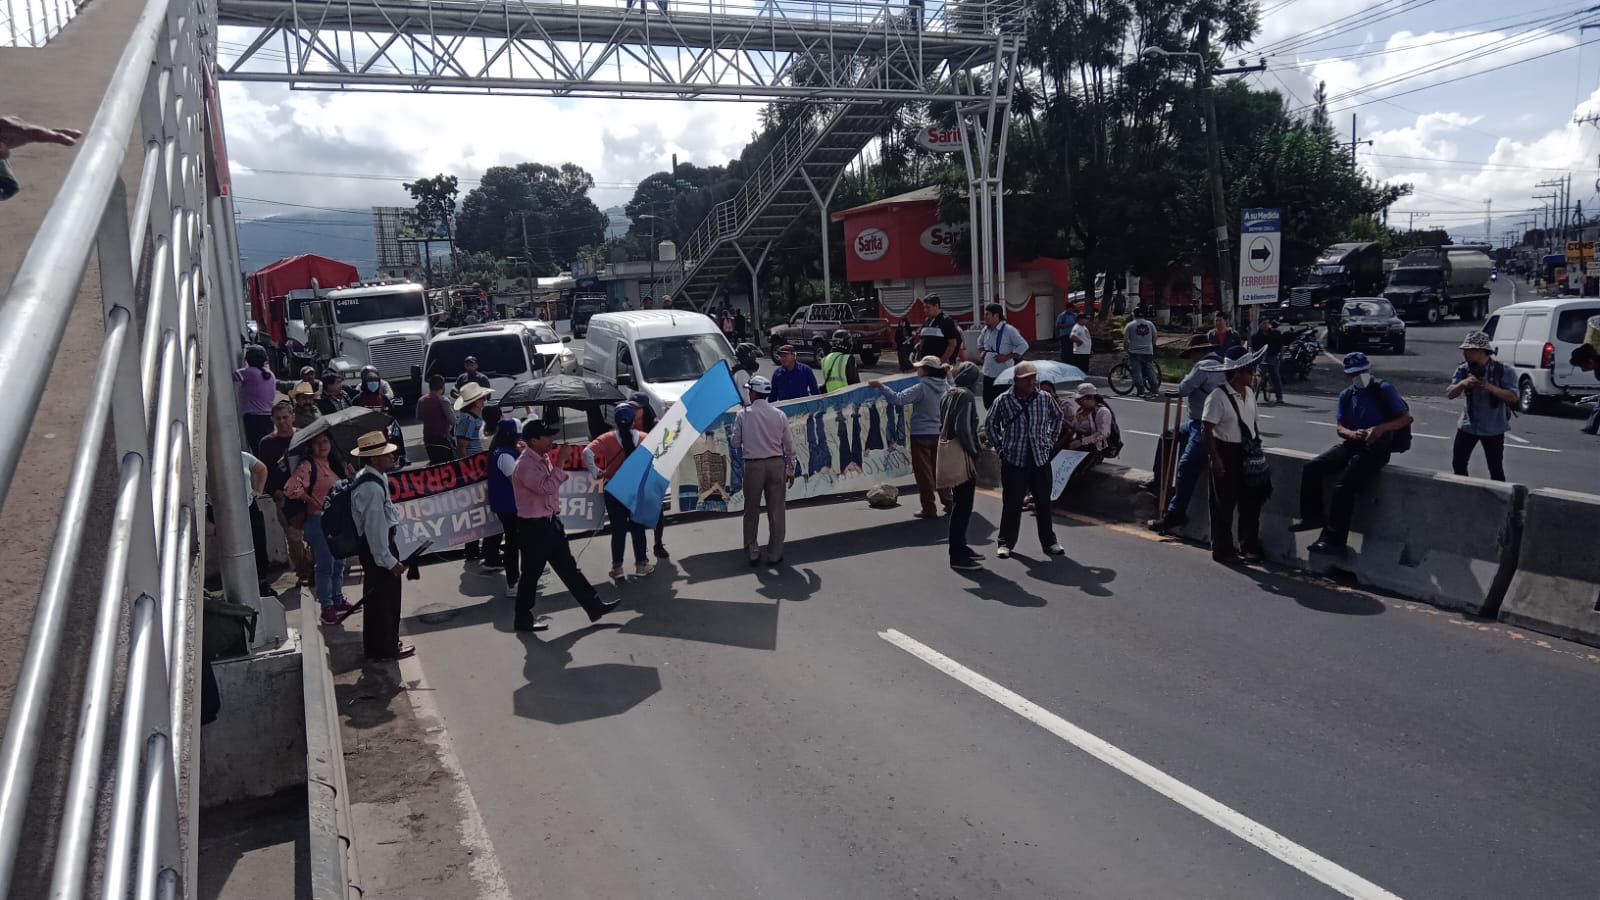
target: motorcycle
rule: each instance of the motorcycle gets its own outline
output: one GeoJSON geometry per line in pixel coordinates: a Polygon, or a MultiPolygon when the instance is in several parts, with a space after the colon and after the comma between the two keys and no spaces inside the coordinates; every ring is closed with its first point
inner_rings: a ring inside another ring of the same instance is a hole
{"type": "Polygon", "coordinates": [[[1297,331],[1291,338],[1282,363],[1284,374],[1303,381],[1309,378],[1313,364],[1322,351],[1316,326],[1297,331]]]}

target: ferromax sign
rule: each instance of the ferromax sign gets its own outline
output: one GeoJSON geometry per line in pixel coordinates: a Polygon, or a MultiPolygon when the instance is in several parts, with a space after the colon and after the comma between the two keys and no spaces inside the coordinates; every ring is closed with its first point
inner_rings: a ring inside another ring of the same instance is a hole
{"type": "Polygon", "coordinates": [[[956,152],[962,149],[963,142],[960,130],[955,128],[943,128],[939,126],[927,126],[918,132],[917,143],[926,149],[937,152],[956,152]]]}
{"type": "Polygon", "coordinates": [[[889,249],[889,235],[881,229],[872,226],[861,231],[856,238],[854,244],[854,249],[857,256],[866,261],[876,261],[886,255],[889,249]]]}
{"type": "Polygon", "coordinates": [[[966,226],[952,226],[941,223],[937,223],[923,231],[920,236],[920,244],[927,252],[945,255],[953,255],[957,241],[966,231],[966,226]]]}

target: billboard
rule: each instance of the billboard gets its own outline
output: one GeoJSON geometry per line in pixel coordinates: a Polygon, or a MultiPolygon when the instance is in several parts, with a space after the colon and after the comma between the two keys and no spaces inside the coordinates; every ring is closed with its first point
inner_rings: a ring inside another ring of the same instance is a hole
{"type": "Polygon", "coordinates": [[[1241,210],[1241,218],[1238,305],[1243,306],[1277,303],[1280,298],[1281,210],[1276,208],[1246,208],[1241,210]]]}

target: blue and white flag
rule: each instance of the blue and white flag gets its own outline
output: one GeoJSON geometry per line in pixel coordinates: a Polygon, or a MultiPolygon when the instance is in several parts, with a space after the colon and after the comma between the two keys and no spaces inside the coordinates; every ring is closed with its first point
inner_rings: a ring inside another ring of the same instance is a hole
{"type": "Polygon", "coordinates": [[[629,509],[633,521],[652,529],[658,522],[672,476],[702,433],[725,411],[740,404],[741,399],[727,362],[723,360],[703,374],[658,421],[655,427],[627,458],[604,489],[629,509]]]}

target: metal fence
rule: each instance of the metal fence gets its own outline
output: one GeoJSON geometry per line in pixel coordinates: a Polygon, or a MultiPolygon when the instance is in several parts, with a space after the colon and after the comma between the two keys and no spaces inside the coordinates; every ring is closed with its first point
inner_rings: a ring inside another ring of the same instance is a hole
{"type": "MultiPolygon", "coordinates": [[[[195,890],[198,743],[197,672],[200,593],[197,582],[206,451],[197,429],[206,417],[203,373],[225,327],[211,316],[238,297],[237,259],[229,237],[213,232],[212,127],[207,96],[216,19],[206,0],[148,0],[62,187],[0,303],[0,396],[37,396],[44,387],[93,252],[104,302],[104,337],[66,492],[0,754],[0,885],[11,885],[25,820],[49,822],[55,831],[49,897],[75,899],[96,883],[106,898],[189,896],[195,890]],[[51,734],[42,728],[68,621],[92,619],[94,629],[75,734],[51,734]],[[68,608],[82,566],[87,525],[104,523],[108,511],[90,508],[103,446],[115,450],[115,494],[96,609],[68,608]],[[40,754],[71,760],[69,780],[48,811],[27,809],[40,754]],[[138,145],[143,164],[136,186],[124,185],[121,174],[130,143],[138,145]]],[[[30,429],[32,408],[0,427],[0,496],[9,491],[30,429]]]]}
{"type": "Polygon", "coordinates": [[[62,30],[69,21],[76,16],[81,5],[79,0],[0,0],[0,47],[43,47],[62,30]]]}

